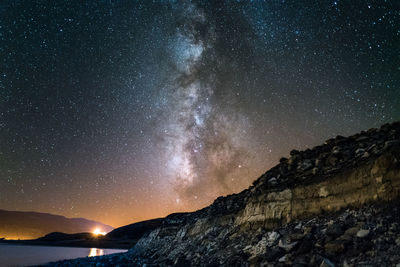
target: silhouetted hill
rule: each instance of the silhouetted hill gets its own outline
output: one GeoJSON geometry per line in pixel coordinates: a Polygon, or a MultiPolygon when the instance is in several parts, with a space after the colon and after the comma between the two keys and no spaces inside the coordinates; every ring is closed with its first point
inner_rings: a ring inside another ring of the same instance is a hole
{"type": "Polygon", "coordinates": [[[114,239],[121,239],[138,240],[146,233],[153,230],[162,225],[162,223],[164,219],[153,219],[151,220],[143,221],[124,226],[115,229],[110,232],[106,235],[107,238],[114,239]]]}
{"type": "Polygon", "coordinates": [[[41,237],[52,232],[74,233],[91,232],[95,228],[100,228],[102,231],[107,232],[113,230],[113,227],[104,224],[100,222],[89,220],[82,218],[67,218],[63,216],[50,214],[46,213],[14,211],[0,210],[0,238],[4,237],[8,239],[32,239],[41,237]]]}
{"type": "Polygon", "coordinates": [[[95,236],[91,233],[86,232],[82,233],[68,234],[60,232],[53,232],[48,234],[43,237],[38,238],[36,241],[50,241],[50,242],[54,241],[58,241],[63,240],[61,241],[74,240],[84,240],[93,239],[94,237],[95,236]]]}

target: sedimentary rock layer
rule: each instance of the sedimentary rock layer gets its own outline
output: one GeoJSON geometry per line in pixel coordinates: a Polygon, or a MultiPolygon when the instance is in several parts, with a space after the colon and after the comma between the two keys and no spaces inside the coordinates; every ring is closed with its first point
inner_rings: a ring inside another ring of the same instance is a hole
{"type": "MultiPolygon", "coordinates": [[[[131,251],[131,257],[139,260],[148,259],[152,262],[164,265],[181,264],[206,265],[213,263],[219,265],[227,264],[226,257],[240,258],[240,265],[246,265],[254,254],[268,258],[267,244],[253,248],[254,236],[263,235],[260,239],[269,240],[271,231],[286,224],[349,208],[361,208],[367,205],[381,203],[391,203],[399,197],[400,189],[400,123],[386,124],[379,129],[373,129],[348,137],[339,136],[333,139],[327,140],[325,144],[303,151],[292,150],[289,158],[282,158],[278,164],[255,181],[251,187],[241,193],[219,198],[210,206],[197,212],[167,217],[161,226],[141,239],[131,251]],[[259,249],[261,253],[248,252],[259,249]]],[[[284,248],[287,242],[279,240],[284,248]]]]}
{"type": "Polygon", "coordinates": [[[338,136],[326,141],[323,145],[303,151],[292,150],[289,158],[282,158],[279,163],[260,177],[247,189],[237,194],[217,198],[212,205],[196,212],[172,214],[161,220],[156,228],[146,233],[128,253],[122,255],[82,261],[64,262],[59,265],[107,266],[110,264],[136,266],[235,266],[332,266],[381,265],[386,266],[400,264],[400,210],[399,205],[400,183],[400,123],[398,122],[347,137],[338,136]]]}

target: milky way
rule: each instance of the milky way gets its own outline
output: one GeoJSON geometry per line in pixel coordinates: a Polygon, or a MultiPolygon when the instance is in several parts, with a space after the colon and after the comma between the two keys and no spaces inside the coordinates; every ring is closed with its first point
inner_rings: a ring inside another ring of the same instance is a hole
{"type": "Polygon", "coordinates": [[[400,119],[400,38],[399,1],[150,1],[90,1],[86,3],[57,1],[9,1],[0,2],[0,208],[15,210],[32,210],[95,219],[117,226],[174,212],[194,210],[211,203],[216,197],[240,191],[292,150],[312,147],[335,135],[346,135],[400,119]]]}
{"type": "Polygon", "coordinates": [[[166,174],[177,194],[176,204],[194,204],[191,202],[203,202],[218,195],[232,192],[234,188],[244,184],[234,180],[245,174],[240,171],[241,165],[245,163],[248,154],[239,139],[242,132],[241,128],[246,127],[246,118],[231,108],[221,109],[219,100],[213,93],[217,89],[215,71],[210,67],[218,64],[218,59],[215,54],[214,48],[215,34],[214,25],[207,20],[203,11],[193,4],[181,6],[182,9],[179,20],[181,24],[177,26],[176,32],[173,36],[170,53],[177,73],[172,72],[172,81],[168,89],[172,92],[168,100],[169,106],[166,120],[161,125],[165,130],[166,136],[159,145],[166,148],[167,167],[166,174]]]}

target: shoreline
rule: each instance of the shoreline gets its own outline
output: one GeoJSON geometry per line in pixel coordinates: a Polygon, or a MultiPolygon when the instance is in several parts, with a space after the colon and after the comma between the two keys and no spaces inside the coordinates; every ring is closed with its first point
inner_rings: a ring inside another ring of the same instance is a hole
{"type": "Polygon", "coordinates": [[[109,249],[126,249],[128,250],[134,246],[131,242],[133,241],[127,240],[126,242],[116,241],[111,241],[113,240],[107,241],[103,240],[101,241],[97,240],[93,241],[83,240],[56,241],[55,242],[47,241],[25,240],[0,240],[0,245],[3,244],[21,245],[21,246],[25,245],[36,246],[62,247],[90,248],[109,249]]]}

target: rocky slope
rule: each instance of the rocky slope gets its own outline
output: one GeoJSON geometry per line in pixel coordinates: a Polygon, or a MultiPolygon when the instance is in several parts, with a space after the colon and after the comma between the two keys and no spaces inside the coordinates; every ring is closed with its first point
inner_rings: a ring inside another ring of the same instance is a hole
{"type": "Polygon", "coordinates": [[[134,240],[138,241],[144,234],[155,229],[160,226],[161,226],[163,220],[164,219],[160,218],[159,219],[155,219],[143,221],[124,226],[115,229],[110,232],[105,236],[110,239],[123,240],[134,240]]]}
{"type": "Polygon", "coordinates": [[[381,264],[394,266],[400,263],[400,211],[398,207],[400,190],[400,122],[384,125],[379,129],[372,129],[346,138],[341,136],[328,140],[323,145],[303,151],[292,150],[289,159],[282,158],[279,163],[255,181],[251,187],[241,193],[219,198],[210,206],[192,213],[170,215],[163,220],[160,226],[144,235],[127,254],[99,259],[73,262],[79,265],[103,264],[165,266],[259,266],[294,265],[298,266],[373,265],[381,264]]]}

